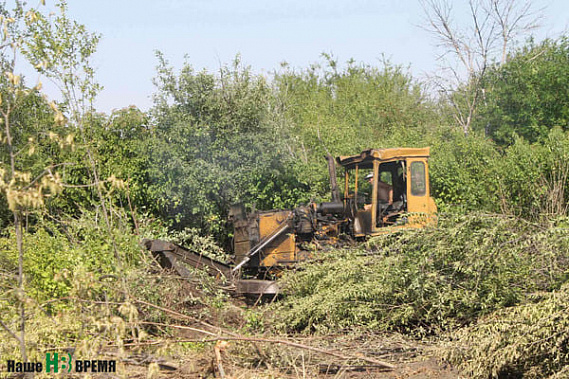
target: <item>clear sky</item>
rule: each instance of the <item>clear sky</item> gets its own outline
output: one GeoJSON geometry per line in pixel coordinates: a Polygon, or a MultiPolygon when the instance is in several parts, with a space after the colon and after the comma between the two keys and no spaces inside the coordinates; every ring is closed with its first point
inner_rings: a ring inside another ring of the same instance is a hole
{"type": "MultiPolygon", "coordinates": [[[[319,60],[322,52],[333,53],[342,63],[352,58],[361,63],[378,64],[383,54],[394,63],[409,66],[412,73],[418,77],[436,68],[436,53],[432,37],[418,26],[423,23],[423,12],[418,0],[232,0],[69,0],[69,12],[71,17],[103,36],[93,61],[99,82],[105,87],[96,104],[100,111],[109,112],[133,104],[146,111],[152,104],[151,96],[154,91],[152,80],[157,62],[155,51],[159,49],[176,68],[180,67],[186,54],[194,68],[215,71],[224,63],[228,63],[240,52],[244,63],[251,66],[256,73],[268,73],[278,68],[281,62],[286,61],[295,68],[303,68],[319,60]]],[[[544,7],[542,26],[536,33],[538,39],[545,37],[557,37],[569,29],[569,0],[534,0],[536,8],[544,7]]],[[[465,4],[467,0],[455,0],[456,5],[465,4]]]]}

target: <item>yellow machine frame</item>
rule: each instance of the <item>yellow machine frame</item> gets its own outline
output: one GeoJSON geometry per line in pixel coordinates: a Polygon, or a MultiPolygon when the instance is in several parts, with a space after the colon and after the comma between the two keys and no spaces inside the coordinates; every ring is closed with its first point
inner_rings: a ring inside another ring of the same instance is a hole
{"type": "MultiPolygon", "coordinates": [[[[328,223],[312,220],[309,229],[315,234],[324,234],[327,241],[334,241],[337,237],[340,225],[350,225],[354,237],[374,236],[388,232],[395,228],[419,228],[436,223],[436,204],[430,195],[429,170],[428,160],[430,148],[394,148],[390,149],[372,149],[364,151],[360,154],[351,156],[343,156],[336,158],[336,162],[345,169],[345,187],[343,201],[338,194],[333,194],[331,203],[314,204],[304,207],[305,212],[324,212],[331,207],[338,211],[332,222],[328,223]],[[405,170],[403,179],[399,180],[398,192],[405,191],[405,200],[399,203],[404,205],[397,209],[384,207],[382,211],[378,211],[379,207],[378,193],[379,189],[380,165],[390,162],[399,162],[405,170]],[[373,176],[371,203],[360,209],[358,202],[358,179],[361,169],[372,170],[373,176]],[[349,186],[350,180],[354,180],[353,192],[349,186]]],[[[310,254],[296,246],[302,240],[298,234],[304,231],[299,230],[295,220],[296,210],[257,211],[247,215],[241,204],[235,209],[233,222],[235,226],[234,243],[235,258],[239,268],[244,265],[255,268],[260,267],[270,268],[288,266],[307,258],[310,254]]],[[[331,175],[335,178],[335,168],[331,175]]]]}

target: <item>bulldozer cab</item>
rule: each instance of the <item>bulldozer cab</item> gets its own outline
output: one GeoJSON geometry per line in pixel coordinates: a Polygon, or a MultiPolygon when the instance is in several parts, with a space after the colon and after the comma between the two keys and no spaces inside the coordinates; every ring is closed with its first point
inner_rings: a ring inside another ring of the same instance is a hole
{"type": "Polygon", "coordinates": [[[353,228],[354,236],[378,235],[386,231],[385,227],[397,228],[402,227],[422,227],[436,222],[436,206],[434,200],[430,195],[428,162],[429,148],[397,148],[393,149],[372,149],[364,151],[358,155],[337,157],[336,162],[344,168],[344,208],[350,213],[349,217],[353,220],[353,228]]]}

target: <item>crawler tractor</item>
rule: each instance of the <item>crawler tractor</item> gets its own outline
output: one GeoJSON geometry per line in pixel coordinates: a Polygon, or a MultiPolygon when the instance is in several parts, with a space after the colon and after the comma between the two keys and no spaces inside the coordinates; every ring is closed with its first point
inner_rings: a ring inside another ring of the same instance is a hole
{"type": "Polygon", "coordinates": [[[221,274],[232,280],[238,293],[245,294],[274,294],[279,291],[274,281],[265,279],[273,277],[276,272],[316,255],[320,247],[339,244],[342,240],[358,240],[388,232],[400,228],[419,228],[436,223],[436,206],[429,189],[429,148],[367,149],[358,155],[337,157],[335,161],[331,156],[327,156],[329,172],[332,202],[312,203],[289,210],[255,211],[248,214],[242,204],[233,205],[228,215],[234,226],[234,266],[212,260],[168,242],[157,240],[145,241],[146,247],[160,256],[165,265],[172,266],[182,275],[188,275],[179,259],[194,267],[207,269],[211,274],[221,274]],[[343,167],[344,182],[342,197],[337,186],[336,165],[343,167]]]}

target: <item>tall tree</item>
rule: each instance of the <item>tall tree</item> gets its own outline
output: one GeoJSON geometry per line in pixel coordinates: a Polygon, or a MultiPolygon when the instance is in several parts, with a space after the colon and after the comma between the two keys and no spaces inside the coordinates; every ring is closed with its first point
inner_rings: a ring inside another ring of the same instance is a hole
{"type": "MultiPolygon", "coordinates": [[[[65,117],[59,106],[41,93],[42,85],[40,81],[32,87],[26,85],[20,72],[20,59],[33,67],[37,73],[50,75],[63,62],[72,62],[77,55],[88,56],[92,49],[83,49],[73,55],[74,50],[92,42],[91,38],[85,38],[85,27],[72,21],[67,17],[65,0],[57,3],[59,13],[48,13],[43,0],[37,7],[29,7],[26,2],[17,0],[11,10],[0,4],[0,63],[3,74],[0,78],[0,122],[3,128],[4,155],[7,161],[0,162],[0,188],[12,213],[18,251],[17,294],[20,322],[17,332],[1,319],[0,324],[11,336],[18,340],[23,361],[27,360],[25,336],[25,305],[26,301],[24,260],[25,252],[23,237],[23,216],[43,206],[47,197],[61,191],[64,185],[58,169],[67,163],[57,162],[52,159],[38,160],[29,159],[44,148],[58,151],[74,145],[73,129],[63,126],[74,117],[65,117]],[[44,118],[47,113],[51,119],[48,123],[44,118]],[[84,44],[78,46],[78,39],[84,44]]],[[[78,98],[77,91],[84,93],[89,91],[89,87],[72,80],[80,67],[87,67],[80,61],[75,65],[67,65],[60,84],[64,96],[78,98]]],[[[64,102],[67,106],[73,102],[64,102]]]]}
{"type": "MultiPolygon", "coordinates": [[[[59,177],[53,173],[54,166],[49,166],[37,176],[21,163],[21,157],[27,154],[32,155],[37,141],[30,137],[28,143],[23,143],[15,138],[26,135],[20,131],[26,127],[21,124],[22,118],[17,116],[28,100],[41,88],[40,82],[33,88],[26,87],[21,74],[17,73],[17,63],[28,42],[34,37],[30,27],[42,17],[41,13],[36,9],[26,7],[25,3],[16,0],[14,9],[10,10],[3,7],[0,10],[0,20],[2,27],[0,34],[1,46],[0,57],[3,74],[0,80],[1,92],[0,113],[3,126],[3,139],[7,153],[8,162],[2,162],[0,166],[0,187],[7,201],[9,209],[12,213],[18,252],[17,295],[20,321],[18,332],[14,331],[1,319],[0,323],[7,332],[18,341],[23,362],[27,360],[27,356],[25,340],[25,303],[24,250],[23,240],[22,221],[24,215],[27,211],[43,206],[45,195],[59,191],[59,177]]],[[[55,122],[60,123],[66,121],[53,102],[52,105],[55,116],[55,122]]],[[[50,138],[55,139],[57,134],[45,132],[50,138]]]]}
{"type": "Polygon", "coordinates": [[[484,79],[489,65],[495,61],[505,62],[510,45],[521,37],[537,27],[541,12],[533,9],[531,1],[503,0],[468,0],[468,23],[459,20],[453,12],[453,3],[449,0],[420,0],[426,19],[425,29],[432,33],[441,51],[439,57],[442,73],[432,78],[440,92],[450,103],[454,111],[454,116],[466,136],[470,132],[473,120],[485,94],[484,79]]]}
{"type": "Polygon", "coordinates": [[[98,124],[94,120],[94,110],[93,103],[101,87],[95,79],[95,72],[90,63],[91,56],[95,52],[100,36],[87,30],[85,26],[67,17],[67,4],[65,0],[59,0],[56,5],[60,13],[40,18],[31,28],[34,34],[34,38],[30,40],[25,51],[27,58],[34,62],[40,62],[36,65],[38,71],[49,78],[57,84],[63,97],[63,106],[67,109],[70,126],[77,132],[82,143],[81,149],[84,153],[82,162],[88,171],[90,181],[81,185],[92,188],[98,201],[107,231],[111,239],[118,267],[122,272],[122,261],[111,231],[112,227],[109,216],[109,205],[107,201],[105,191],[105,184],[116,187],[122,187],[125,183],[113,175],[106,179],[101,177],[97,161],[97,149],[93,139],[95,135],[94,127],[98,124]]]}
{"type": "Polygon", "coordinates": [[[273,127],[274,114],[279,110],[274,106],[272,90],[262,75],[255,75],[237,59],[232,64],[221,67],[217,75],[203,71],[196,72],[187,62],[177,74],[160,53],[158,73],[154,83],[158,86],[152,116],[155,124],[154,135],[150,148],[152,164],[149,169],[151,184],[150,192],[159,204],[163,217],[173,221],[174,227],[194,226],[222,238],[227,235],[224,228],[229,207],[233,202],[240,201],[266,209],[291,207],[303,194],[304,186],[291,171],[288,157],[273,127]]]}

